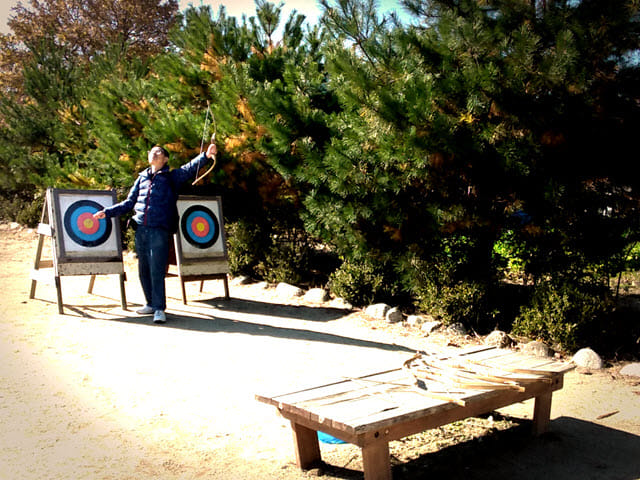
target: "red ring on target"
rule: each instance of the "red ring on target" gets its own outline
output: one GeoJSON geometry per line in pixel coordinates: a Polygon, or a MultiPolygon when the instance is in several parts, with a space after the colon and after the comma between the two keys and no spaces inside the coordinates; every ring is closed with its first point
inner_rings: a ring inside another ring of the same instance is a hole
{"type": "Polygon", "coordinates": [[[93,235],[99,230],[100,224],[98,220],[94,218],[92,214],[88,212],[85,212],[78,216],[77,224],[78,230],[85,234],[89,235],[93,235]]]}
{"type": "Polygon", "coordinates": [[[200,216],[196,216],[191,222],[191,230],[193,233],[195,235],[202,238],[207,236],[210,230],[209,223],[206,219],[200,216]]]}

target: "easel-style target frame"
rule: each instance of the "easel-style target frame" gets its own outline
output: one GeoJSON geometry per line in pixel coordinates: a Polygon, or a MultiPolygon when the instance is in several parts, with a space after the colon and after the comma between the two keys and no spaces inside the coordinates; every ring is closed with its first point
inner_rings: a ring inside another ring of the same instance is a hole
{"type": "Polygon", "coordinates": [[[93,219],[93,213],[116,203],[116,193],[112,191],[86,190],[64,190],[51,188],[47,190],[40,223],[37,232],[39,237],[31,284],[30,299],[34,299],[37,281],[48,280],[47,275],[42,275],[41,268],[53,267],[54,278],[57,294],[58,311],[62,315],[63,309],[60,277],[68,276],[91,275],[88,292],[92,293],[96,275],[119,275],[122,308],[126,311],[126,298],[124,284],[126,277],[124,270],[119,222],[112,218],[100,220],[93,219]],[[53,261],[42,261],[41,256],[45,236],[51,238],[53,261]]]}
{"type": "Polygon", "coordinates": [[[201,280],[200,291],[202,291],[204,280],[222,279],[224,283],[225,298],[229,298],[228,276],[229,268],[221,196],[204,196],[180,195],[177,204],[179,217],[178,230],[174,237],[177,272],[181,285],[183,303],[187,305],[185,282],[201,280]]]}

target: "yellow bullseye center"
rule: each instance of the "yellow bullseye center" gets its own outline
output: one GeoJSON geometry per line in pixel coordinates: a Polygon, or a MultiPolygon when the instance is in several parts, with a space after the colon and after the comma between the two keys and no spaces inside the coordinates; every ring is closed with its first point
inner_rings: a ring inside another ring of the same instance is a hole
{"type": "Polygon", "coordinates": [[[199,232],[203,232],[205,228],[204,224],[200,223],[199,222],[196,226],[196,228],[199,232]]]}
{"type": "Polygon", "coordinates": [[[93,220],[88,218],[84,220],[84,227],[87,229],[91,229],[93,226],[93,220]]]}

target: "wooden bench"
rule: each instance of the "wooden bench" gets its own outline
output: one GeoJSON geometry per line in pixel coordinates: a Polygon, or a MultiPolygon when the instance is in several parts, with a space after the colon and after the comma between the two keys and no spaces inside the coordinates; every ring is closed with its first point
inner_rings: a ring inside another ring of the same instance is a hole
{"type": "Polygon", "coordinates": [[[477,348],[417,357],[406,362],[405,367],[353,378],[343,378],[333,383],[273,396],[256,395],[257,400],[275,406],[280,414],[291,422],[297,466],[305,470],[319,463],[321,456],[317,432],[322,431],[346,442],[361,446],[365,480],[391,480],[391,468],[389,454],[389,441],[470,417],[486,413],[515,403],[534,398],[533,426],[534,434],[541,434],[549,427],[552,392],[562,388],[564,374],[575,367],[571,364],[522,354],[514,351],[492,347],[477,348]],[[468,375],[471,365],[475,371],[468,375]],[[434,368],[424,366],[432,363],[434,368]]]}

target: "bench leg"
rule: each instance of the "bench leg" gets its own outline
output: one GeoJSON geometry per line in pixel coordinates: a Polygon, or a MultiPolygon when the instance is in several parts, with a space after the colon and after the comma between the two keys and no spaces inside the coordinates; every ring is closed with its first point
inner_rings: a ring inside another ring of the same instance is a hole
{"type": "Polygon", "coordinates": [[[533,435],[539,435],[545,433],[549,427],[552,398],[552,392],[548,392],[535,398],[533,420],[533,435]]]}
{"type": "Polygon", "coordinates": [[[316,431],[291,421],[297,465],[303,469],[308,469],[320,463],[321,459],[321,455],[317,433],[316,431]]]}
{"type": "Polygon", "coordinates": [[[368,445],[365,445],[362,449],[364,476],[364,480],[391,480],[391,469],[388,442],[382,441],[368,445]]]}

